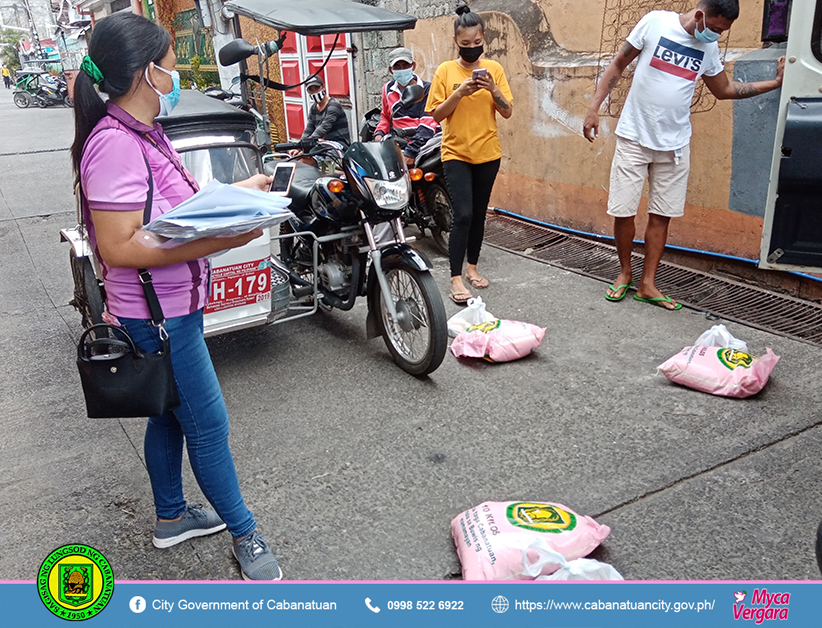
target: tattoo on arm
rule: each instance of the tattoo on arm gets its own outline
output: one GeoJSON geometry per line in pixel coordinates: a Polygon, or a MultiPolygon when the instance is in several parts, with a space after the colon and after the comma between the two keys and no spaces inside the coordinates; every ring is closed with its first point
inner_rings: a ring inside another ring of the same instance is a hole
{"type": "Polygon", "coordinates": [[[498,97],[494,97],[494,101],[496,105],[500,108],[505,110],[509,109],[509,104],[503,97],[499,96],[498,97]]]}
{"type": "Polygon", "coordinates": [[[635,49],[632,45],[626,42],[623,46],[621,50],[621,55],[626,58],[631,56],[631,55],[635,49]]]}
{"type": "Polygon", "coordinates": [[[619,76],[615,76],[610,79],[608,86],[609,91],[613,90],[613,89],[616,85],[618,82],[620,77],[619,76]]]}
{"type": "Polygon", "coordinates": [[[735,94],[737,98],[745,98],[759,94],[759,92],[753,84],[747,83],[733,82],[733,87],[735,94]]]}

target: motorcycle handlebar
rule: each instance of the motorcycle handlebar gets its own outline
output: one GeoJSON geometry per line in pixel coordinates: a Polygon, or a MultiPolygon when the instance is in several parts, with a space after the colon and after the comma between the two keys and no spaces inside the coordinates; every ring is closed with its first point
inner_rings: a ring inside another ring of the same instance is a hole
{"type": "Polygon", "coordinates": [[[279,143],[274,145],[274,150],[278,152],[286,152],[292,150],[299,150],[303,152],[310,151],[317,143],[317,139],[305,139],[294,142],[279,143]]]}

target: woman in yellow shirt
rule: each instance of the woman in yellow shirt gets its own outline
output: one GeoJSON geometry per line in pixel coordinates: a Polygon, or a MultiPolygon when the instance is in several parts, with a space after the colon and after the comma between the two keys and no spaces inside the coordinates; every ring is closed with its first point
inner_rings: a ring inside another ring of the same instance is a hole
{"type": "Polygon", "coordinates": [[[463,282],[462,267],[467,252],[466,280],[476,289],[486,288],[490,282],[476,270],[484,234],[485,216],[502,155],[496,120],[497,112],[506,119],[512,117],[513,100],[504,71],[498,62],[479,59],[484,51],[484,21],[465,4],[457,8],[454,40],[459,48],[459,58],[439,65],[432,82],[426,108],[443,128],[442,153],[444,172],[452,202],[454,217],[450,236],[451,300],[463,305],[472,295],[463,282]]]}

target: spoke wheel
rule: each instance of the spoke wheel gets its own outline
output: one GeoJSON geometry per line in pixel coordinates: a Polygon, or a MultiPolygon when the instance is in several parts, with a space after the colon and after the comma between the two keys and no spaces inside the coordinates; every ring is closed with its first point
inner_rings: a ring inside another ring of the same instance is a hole
{"type": "Polygon", "coordinates": [[[385,343],[396,363],[407,372],[416,376],[424,376],[436,370],[443,360],[447,346],[447,321],[443,302],[433,277],[427,272],[421,272],[403,263],[396,263],[387,269],[386,276],[391,298],[397,311],[398,319],[393,321],[381,294],[378,294],[381,329],[385,343]]]}
{"type": "Polygon", "coordinates": [[[433,220],[433,224],[431,227],[432,234],[436,247],[442,254],[447,256],[449,253],[449,245],[450,235],[453,219],[453,211],[450,198],[446,190],[441,186],[435,183],[429,187],[427,195],[428,208],[433,220]]]}

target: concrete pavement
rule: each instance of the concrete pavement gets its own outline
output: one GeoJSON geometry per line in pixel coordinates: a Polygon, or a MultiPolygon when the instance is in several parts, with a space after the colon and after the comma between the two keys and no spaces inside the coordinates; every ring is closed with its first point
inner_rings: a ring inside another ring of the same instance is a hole
{"type": "MultiPolygon", "coordinates": [[[[814,533],[822,514],[819,348],[729,323],[732,333],[746,340],[755,354],[771,346],[782,358],[766,391],[749,400],[720,399],[678,387],[655,375],[655,368],[714,323],[689,310],[671,313],[632,301],[607,303],[601,283],[486,247],[482,264],[493,285],[482,294],[492,314],[547,326],[546,341],[534,356],[509,365],[461,364],[450,355],[429,380],[415,380],[393,365],[381,341],[365,341],[365,306],[282,325],[239,332],[208,341],[232,419],[231,443],[245,499],[278,555],[287,579],[443,579],[460,571],[448,528],[452,517],[484,500],[555,500],[614,528],[594,557],[610,562],[628,579],[819,579],[813,555],[814,533]]],[[[0,87],[0,510],[5,521],[0,534],[0,579],[32,579],[50,549],[69,542],[84,542],[104,552],[119,579],[239,579],[227,534],[190,541],[161,552],[150,545],[154,506],[142,456],[143,420],[87,420],[73,356],[80,318],[68,304],[72,292],[67,245],[58,243],[58,229],[75,224],[68,151],[13,154],[68,148],[74,133],[69,109],[18,110],[0,87]]],[[[447,295],[447,261],[432,254],[442,292],[447,295]]],[[[185,485],[190,501],[203,500],[186,462],[185,485]]]]}

